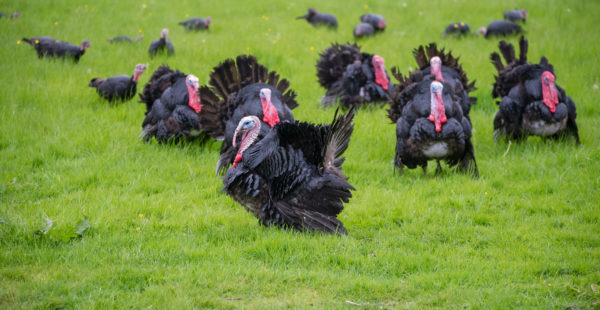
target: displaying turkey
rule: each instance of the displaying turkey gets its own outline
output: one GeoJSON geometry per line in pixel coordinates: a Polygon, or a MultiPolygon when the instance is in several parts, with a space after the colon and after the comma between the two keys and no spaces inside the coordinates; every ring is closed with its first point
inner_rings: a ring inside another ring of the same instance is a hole
{"type": "Polygon", "coordinates": [[[457,22],[449,24],[445,29],[444,33],[444,37],[445,36],[453,34],[460,35],[465,35],[470,33],[470,29],[469,25],[464,22],[460,21],[462,22],[457,22]]]}
{"type": "Polygon", "coordinates": [[[149,48],[149,54],[152,59],[155,56],[159,53],[167,53],[167,55],[172,55],[175,53],[174,48],[171,42],[167,37],[169,30],[165,28],[163,30],[162,28],[160,39],[152,41],[149,48]]]}
{"type": "Polygon", "coordinates": [[[239,149],[233,144],[235,130],[242,118],[246,116],[257,116],[262,124],[258,133],[259,138],[264,137],[274,125],[282,121],[294,121],[292,111],[297,105],[295,92],[289,88],[289,82],[285,79],[280,79],[279,74],[258,63],[254,56],[246,55],[238,55],[235,60],[227,59],[214,68],[210,76],[209,86],[201,86],[200,91],[200,97],[204,107],[199,115],[200,128],[210,136],[218,140],[223,140],[220,157],[217,166],[217,172],[222,172],[233,162],[239,149]]]}
{"type": "Polygon", "coordinates": [[[526,9],[515,9],[513,10],[509,10],[504,12],[504,18],[505,20],[509,20],[513,22],[520,21],[526,22],[526,17],[527,13],[526,9]]]}
{"type": "Polygon", "coordinates": [[[367,23],[361,23],[357,25],[356,25],[353,31],[354,38],[355,37],[357,37],[370,36],[375,34],[375,30],[371,24],[367,23]]]}
{"type": "Polygon", "coordinates": [[[86,49],[90,47],[90,42],[87,40],[83,40],[80,46],[76,46],[66,42],[58,41],[48,36],[40,36],[42,37],[23,38],[22,40],[32,45],[35,49],[39,58],[46,57],[69,58],[73,59],[76,64],[79,61],[80,57],[85,53],[86,49]]]}
{"type": "Polygon", "coordinates": [[[503,20],[492,21],[487,27],[481,27],[478,32],[483,35],[487,38],[493,35],[496,36],[504,36],[509,35],[515,33],[522,33],[523,29],[518,25],[512,22],[503,20]]]}
{"type": "Polygon", "coordinates": [[[333,28],[338,28],[338,22],[337,18],[333,15],[328,13],[320,13],[317,9],[309,8],[306,15],[300,16],[295,19],[304,19],[312,25],[315,26],[325,26],[333,28]]]}
{"type": "Polygon", "coordinates": [[[360,47],[355,44],[336,44],[331,46],[321,53],[316,66],[319,83],[327,90],[321,101],[323,105],[328,106],[336,103],[338,98],[341,106],[346,107],[359,107],[369,103],[375,103],[384,102],[389,99],[389,91],[393,88],[385,69],[384,57],[360,52],[360,47]]]}
{"type": "Polygon", "coordinates": [[[137,64],[135,67],[134,72],[132,76],[122,75],[106,78],[108,79],[100,78],[95,78],[91,80],[88,86],[96,88],[99,95],[111,102],[114,100],[119,100],[123,101],[130,100],[136,93],[138,80],[147,67],[143,64],[137,64]]]}
{"type": "Polygon", "coordinates": [[[381,31],[385,30],[386,25],[386,21],[385,20],[381,15],[373,14],[365,14],[361,16],[360,17],[361,22],[371,24],[375,31],[381,31]]]}
{"type": "Polygon", "coordinates": [[[478,176],[478,171],[471,139],[472,126],[468,114],[471,105],[475,103],[475,98],[468,97],[469,92],[475,89],[474,82],[469,82],[467,76],[458,63],[458,58],[454,58],[450,53],[445,53],[444,49],[438,50],[436,44],[432,43],[425,47],[421,46],[413,51],[416,60],[419,68],[412,72],[405,78],[396,68],[392,68],[392,73],[399,82],[394,88],[388,116],[396,125],[397,144],[394,165],[401,171],[405,165],[411,169],[421,165],[425,174],[428,160],[437,160],[437,172],[441,171],[440,161],[445,160],[449,166],[458,165],[458,170],[471,172],[474,176],[478,176]]]}
{"type": "Polygon", "coordinates": [[[211,17],[207,17],[205,18],[190,18],[185,21],[179,23],[179,25],[181,25],[187,30],[207,30],[209,27],[212,21],[211,17]]]}
{"type": "Polygon", "coordinates": [[[259,223],[265,226],[275,225],[302,231],[348,234],[343,225],[336,217],[343,209],[343,203],[347,203],[352,196],[350,191],[354,189],[340,169],[344,160],[341,156],[348,146],[353,127],[353,109],[346,114],[337,117],[337,112],[331,125],[316,125],[295,121],[284,121],[275,125],[263,139],[258,138],[263,123],[257,116],[247,116],[241,119],[234,133],[241,133],[242,137],[234,140],[234,144],[240,146],[233,166],[229,168],[223,180],[225,192],[260,220],[259,223]]]}
{"type": "Polygon", "coordinates": [[[576,112],[575,103],[566,94],[564,90],[555,83],[554,67],[542,56],[538,64],[532,64],[527,61],[528,40],[521,36],[519,43],[519,58],[515,58],[515,51],[512,45],[504,41],[500,41],[499,48],[507,64],[503,64],[499,54],[495,52],[491,54],[491,60],[498,72],[493,88],[492,94],[494,98],[502,98],[499,104],[499,110],[494,119],[494,138],[505,137],[512,140],[521,140],[530,135],[555,138],[565,135],[573,135],[577,144],[580,144],[576,120],[576,112]]]}
{"type": "Polygon", "coordinates": [[[202,106],[198,93],[199,85],[198,78],[193,75],[186,75],[179,71],[174,71],[167,66],[163,65],[154,72],[149,81],[144,87],[142,94],[140,94],[140,101],[146,104],[146,115],[142,125],[143,130],[139,136],[147,141],[154,137],[160,142],[165,142],[180,138],[184,138],[189,140],[204,136],[199,127],[199,118],[197,114],[202,110],[202,106]]]}

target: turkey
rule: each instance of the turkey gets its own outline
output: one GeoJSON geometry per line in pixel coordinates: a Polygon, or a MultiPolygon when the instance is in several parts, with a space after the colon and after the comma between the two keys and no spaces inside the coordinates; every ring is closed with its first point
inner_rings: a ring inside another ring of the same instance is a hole
{"type": "Polygon", "coordinates": [[[565,135],[573,135],[578,146],[580,142],[576,120],[576,111],[575,104],[555,82],[554,68],[545,57],[541,58],[538,64],[532,64],[527,62],[528,41],[522,36],[519,41],[519,58],[515,58],[515,51],[512,45],[504,41],[500,41],[499,48],[507,64],[503,64],[499,54],[495,52],[491,54],[491,60],[498,72],[492,91],[493,98],[501,98],[499,105],[499,110],[494,119],[494,138],[505,137],[511,140],[521,140],[530,135],[555,138],[565,135]]]}
{"type": "Polygon", "coordinates": [[[166,142],[177,139],[182,138],[189,140],[205,137],[199,127],[199,119],[197,113],[201,111],[202,107],[198,93],[199,86],[199,82],[197,77],[193,75],[186,75],[179,71],[174,71],[167,66],[162,65],[153,74],[140,95],[140,102],[146,103],[146,115],[142,125],[142,131],[139,137],[148,142],[153,136],[160,142],[166,142]]]}
{"type": "Polygon", "coordinates": [[[513,22],[520,21],[526,22],[526,18],[527,12],[525,9],[517,9],[513,10],[509,10],[504,12],[504,18],[505,20],[509,20],[513,22]]]}
{"type": "Polygon", "coordinates": [[[69,43],[55,40],[48,36],[40,36],[42,37],[23,38],[22,40],[33,46],[36,50],[38,58],[47,57],[72,58],[77,63],[82,55],[85,53],[86,49],[90,47],[90,42],[87,40],[83,40],[80,46],[76,46],[69,43]]]}
{"type": "Polygon", "coordinates": [[[491,22],[487,27],[481,27],[478,32],[483,35],[487,38],[493,35],[496,36],[504,36],[509,35],[515,33],[522,33],[523,29],[518,25],[512,22],[508,21],[500,20],[491,22]]]}
{"type": "Polygon", "coordinates": [[[312,25],[315,26],[319,26],[321,25],[333,28],[337,28],[338,24],[337,18],[333,15],[328,13],[320,13],[317,9],[309,8],[306,15],[297,17],[296,19],[304,19],[312,25]]]}
{"type": "Polygon", "coordinates": [[[381,31],[385,30],[386,25],[386,21],[385,20],[381,15],[373,14],[365,14],[361,16],[360,17],[361,22],[371,24],[375,31],[381,31]]]}
{"type": "Polygon", "coordinates": [[[396,125],[397,144],[394,166],[401,171],[405,165],[411,169],[421,166],[426,176],[427,160],[437,160],[437,173],[441,172],[440,160],[445,160],[449,166],[458,165],[458,170],[470,172],[475,176],[479,176],[471,138],[472,127],[468,114],[471,105],[475,103],[475,98],[468,97],[468,93],[475,89],[474,82],[469,82],[457,59],[443,50],[438,50],[436,44],[432,43],[425,47],[421,46],[412,52],[419,67],[405,78],[396,68],[392,68],[392,73],[399,82],[393,89],[388,116],[396,125]]]}
{"type": "MultiPolygon", "coordinates": [[[[413,55],[417,63],[418,68],[422,73],[426,79],[436,80],[444,84],[446,88],[456,96],[461,107],[465,117],[469,118],[470,107],[476,103],[476,97],[469,97],[469,93],[476,90],[475,81],[470,81],[459,63],[459,58],[453,56],[451,52],[446,52],[445,49],[439,49],[435,43],[431,43],[426,46],[421,46],[413,51],[413,55]]],[[[399,114],[401,111],[397,111],[399,114]]]]}
{"type": "Polygon", "coordinates": [[[465,35],[470,33],[470,29],[469,25],[461,21],[462,22],[457,22],[449,24],[445,29],[444,33],[444,37],[445,36],[452,34],[461,35],[465,35]]]}
{"type": "Polygon", "coordinates": [[[367,23],[361,23],[357,25],[356,25],[353,31],[353,36],[359,38],[357,37],[370,36],[374,34],[375,34],[375,30],[371,24],[367,23]]]}
{"type": "Polygon", "coordinates": [[[210,76],[209,86],[201,86],[199,93],[204,107],[199,115],[200,128],[208,135],[218,140],[223,140],[220,157],[217,166],[217,173],[224,172],[229,165],[233,163],[238,149],[233,145],[235,129],[242,118],[250,115],[257,116],[262,123],[258,138],[264,137],[273,126],[281,121],[293,121],[294,117],[291,110],[297,107],[295,91],[289,89],[289,82],[285,79],[281,79],[277,73],[258,63],[255,57],[248,55],[238,55],[235,60],[228,59],[216,66],[210,76]]]}
{"type": "Polygon", "coordinates": [[[208,30],[209,26],[210,25],[212,21],[211,17],[206,17],[208,18],[190,18],[185,21],[179,23],[179,25],[181,25],[187,30],[208,30]]]}
{"type": "Polygon", "coordinates": [[[108,79],[99,78],[95,78],[91,80],[88,86],[96,88],[99,95],[111,102],[118,100],[124,101],[129,100],[136,94],[138,80],[147,67],[143,64],[137,64],[135,67],[134,72],[132,76],[122,75],[106,78],[108,79]]]}
{"type": "Polygon", "coordinates": [[[259,223],[265,226],[273,225],[302,231],[347,234],[344,224],[336,218],[343,209],[343,203],[347,203],[352,196],[350,191],[355,189],[348,183],[347,178],[341,171],[341,166],[344,160],[341,156],[348,146],[353,127],[353,109],[346,114],[337,117],[337,112],[331,125],[316,125],[295,121],[283,121],[275,125],[263,139],[257,138],[264,123],[254,115],[243,117],[234,131],[241,134],[242,138],[232,141],[236,146],[239,142],[239,150],[234,163],[228,170],[223,179],[224,191],[247,210],[259,219],[259,223]]]}
{"type": "Polygon", "coordinates": [[[386,102],[389,98],[389,91],[393,88],[385,69],[384,59],[380,56],[360,52],[360,47],[355,44],[336,44],[331,46],[321,53],[316,66],[319,83],[327,90],[321,101],[323,105],[328,106],[334,104],[339,97],[340,105],[344,107],[361,106],[370,103],[386,102]]]}
{"type": "Polygon", "coordinates": [[[135,37],[135,39],[133,40],[128,36],[124,35],[120,35],[106,40],[110,43],[132,43],[133,41],[138,42],[142,40],[143,40],[143,36],[140,35],[135,37]]]}
{"type": "Polygon", "coordinates": [[[171,42],[167,37],[169,30],[165,28],[163,30],[162,28],[160,39],[153,41],[150,45],[149,50],[149,54],[152,59],[155,56],[159,53],[163,53],[166,52],[168,56],[169,55],[173,55],[175,53],[174,48],[171,42]]]}
{"type": "Polygon", "coordinates": [[[8,18],[10,17],[12,19],[16,19],[21,17],[21,14],[19,12],[15,12],[9,16],[9,15],[3,12],[0,12],[0,18],[8,18]]]}

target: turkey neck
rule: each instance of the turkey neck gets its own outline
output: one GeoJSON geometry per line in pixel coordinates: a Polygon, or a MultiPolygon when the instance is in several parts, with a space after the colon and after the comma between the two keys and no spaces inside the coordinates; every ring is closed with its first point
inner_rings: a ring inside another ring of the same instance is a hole
{"type": "Polygon", "coordinates": [[[555,78],[553,74],[549,71],[545,71],[542,75],[541,80],[542,86],[543,102],[549,109],[553,114],[556,110],[556,106],[559,102],[558,100],[556,87],[554,82],[555,78]]]}
{"type": "Polygon", "coordinates": [[[445,108],[441,92],[439,93],[431,92],[431,113],[429,117],[429,121],[434,122],[436,132],[440,132],[442,124],[446,122],[447,120],[445,113],[445,108]]]}
{"type": "Polygon", "coordinates": [[[202,108],[202,104],[200,104],[200,99],[198,95],[198,90],[193,87],[186,82],[186,86],[187,86],[189,100],[188,102],[188,106],[193,109],[196,113],[200,112],[202,108]]]}
{"type": "Polygon", "coordinates": [[[383,58],[379,58],[381,59],[379,64],[375,61],[375,57],[373,57],[372,64],[374,68],[375,72],[375,83],[381,86],[384,90],[388,91],[389,80],[386,74],[385,73],[385,68],[383,62],[383,58]]]}
{"type": "Polygon", "coordinates": [[[443,83],[444,81],[442,74],[441,68],[441,64],[433,64],[432,66],[431,64],[430,70],[431,74],[435,76],[435,80],[436,80],[443,83]]]}
{"type": "Polygon", "coordinates": [[[271,127],[280,122],[280,119],[276,110],[271,100],[270,91],[265,97],[261,96],[260,97],[263,113],[263,121],[269,125],[271,127]]]}
{"type": "Polygon", "coordinates": [[[136,83],[138,82],[138,80],[142,74],[143,72],[144,71],[140,72],[136,72],[138,71],[134,72],[134,75],[132,81],[136,83]]]}
{"type": "MultiPolygon", "coordinates": [[[[243,152],[251,146],[257,138],[260,131],[261,126],[261,122],[256,117],[253,127],[249,130],[243,132],[242,136],[242,140],[239,148],[233,163],[234,169],[241,160],[242,160],[243,152]]],[[[240,129],[237,128],[234,133],[233,140],[233,146],[235,146],[235,142],[240,129]]]]}

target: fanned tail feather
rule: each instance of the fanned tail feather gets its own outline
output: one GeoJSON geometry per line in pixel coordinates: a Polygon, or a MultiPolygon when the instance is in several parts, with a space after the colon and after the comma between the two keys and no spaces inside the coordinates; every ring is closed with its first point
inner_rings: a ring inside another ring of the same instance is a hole
{"type": "Polygon", "coordinates": [[[340,169],[344,159],[341,157],[349,145],[350,138],[354,127],[353,122],[354,112],[354,108],[352,108],[344,115],[340,115],[338,118],[339,107],[336,111],[335,115],[326,139],[326,147],[324,148],[323,159],[322,163],[324,168],[325,169],[334,173],[343,178],[345,178],[341,173],[340,169]]]}
{"type": "Polygon", "coordinates": [[[348,65],[353,63],[356,60],[360,59],[360,47],[357,45],[348,43],[342,44],[335,43],[321,53],[316,65],[317,69],[317,75],[320,85],[329,90],[335,82],[341,79],[348,65]]]}

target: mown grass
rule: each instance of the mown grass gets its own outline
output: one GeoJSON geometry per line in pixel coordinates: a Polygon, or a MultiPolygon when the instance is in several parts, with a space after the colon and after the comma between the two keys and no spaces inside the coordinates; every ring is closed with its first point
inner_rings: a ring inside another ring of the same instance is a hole
{"type": "Polygon", "coordinates": [[[349,1],[339,2],[233,1],[205,2],[128,1],[104,3],[73,1],[0,1],[0,11],[22,13],[22,19],[0,21],[0,308],[355,308],[354,302],[365,308],[593,308],[599,306],[600,266],[600,140],[597,134],[600,56],[597,1],[504,1],[500,3],[468,1],[349,1]],[[210,69],[225,58],[248,52],[289,80],[298,97],[297,119],[329,123],[335,111],[320,108],[317,103],[324,90],[317,85],[314,66],[320,52],[332,42],[352,41],[351,31],[361,13],[378,12],[388,19],[388,29],[379,36],[358,41],[366,51],[384,56],[388,67],[397,66],[405,73],[414,64],[411,49],[433,41],[459,55],[470,78],[476,79],[478,103],[472,110],[475,152],[481,175],[477,180],[445,168],[443,175],[424,177],[421,170],[405,170],[401,176],[392,174],[395,133],[383,107],[359,111],[344,170],[357,191],[340,216],[350,234],[342,237],[300,233],[258,226],[257,220],[221,192],[221,180],[213,175],[220,145],[216,142],[163,145],[138,140],[144,107],[134,101],[112,107],[101,100],[87,84],[92,77],[131,74],[137,62],[149,63],[149,69],[141,79],[141,86],[163,62],[206,81],[210,69]],[[514,7],[528,8],[529,59],[534,60],[545,54],[554,65],[558,82],[576,102],[582,145],[577,148],[572,140],[546,142],[536,138],[510,145],[492,140],[492,120],[497,108],[490,96],[494,70],[488,59],[498,40],[442,38],[441,33],[446,24],[463,19],[475,29],[514,7]],[[93,44],[79,64],[38,58],[19,38],[46,34],[75,44],[86,38],[93,44]],[[293,18],[303,14],[308,6],[338,15],[340,28],[336,31],[312,27],[293,18]],[[147,45],[167,26],[176,51],[176,57],[147,58],[147,45]],[[176,24],[188,15],[213,17],[210,32],[188,33],[176,24]],[[120,34],[134,35],[144,34],[144,42],[131,45],[110,45],[105,39],[120,34]],[[87,216],[92,224],[82,237],[72,236],[77,224],[87,216]],[[45,234],[41,233],[48,218],[54,223],[45,234]]]}

